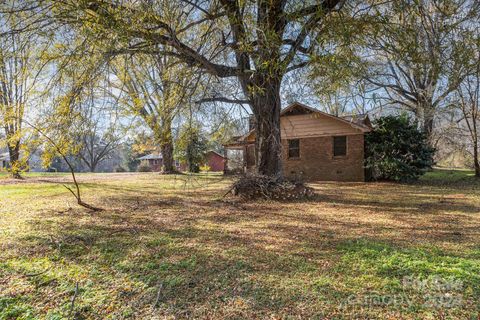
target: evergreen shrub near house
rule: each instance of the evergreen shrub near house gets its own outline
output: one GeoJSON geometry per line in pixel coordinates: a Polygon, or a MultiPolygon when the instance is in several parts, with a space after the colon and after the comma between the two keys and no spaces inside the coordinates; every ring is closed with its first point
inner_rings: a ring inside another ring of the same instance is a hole
{"type": "Polygon", "coordinates": [[[367,177],[371,180],[386,180],[406,182],[416,180],[433,166],[434,162],[433,158],[435,150],[429,145],[426,134],[418,129],[416,122],[412,121],[407,115],[400,116],[387,116],[377,119],[374,123],[374,130],[365,136],[365,166],[367,170],[367,177]]]}

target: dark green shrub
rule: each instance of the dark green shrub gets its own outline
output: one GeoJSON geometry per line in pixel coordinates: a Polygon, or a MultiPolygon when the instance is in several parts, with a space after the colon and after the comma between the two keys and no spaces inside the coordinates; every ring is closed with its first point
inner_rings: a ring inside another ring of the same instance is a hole
{"type": "Polygon", "coordinates": [[[381,117],[374,122],[374,130],[366,135],[365,140],[365,165],[367,172],[367,178],[375,180],[411,181],[416,180],[434,165],[433,157],[435,150],[428,143],[427,137],[408,116],[403,115],[398,117],[392,116],[381,117]]]}

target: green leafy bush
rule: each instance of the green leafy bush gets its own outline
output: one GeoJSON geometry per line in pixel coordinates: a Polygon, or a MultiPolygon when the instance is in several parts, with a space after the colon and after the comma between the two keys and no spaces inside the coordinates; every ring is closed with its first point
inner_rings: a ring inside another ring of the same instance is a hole
{"type": "Polygon", "coordinates": [[[435,150],[428,143],[427,137],[408,116],[403,115],[398,117],[392,116],[381,117],[374,122],[374,130],[365,136],[365,150],[365,166],[367,170],[367,178],[375,180],[411,181],[416,180],[434,165],[433,157],[435,150]]]}

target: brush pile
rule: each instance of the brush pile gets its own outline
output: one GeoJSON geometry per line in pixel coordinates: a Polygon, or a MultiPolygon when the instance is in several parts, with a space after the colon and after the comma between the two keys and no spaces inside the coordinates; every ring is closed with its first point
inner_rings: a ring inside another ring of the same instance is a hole
{"type": "Polygon", "coordinates": [[[260,175],[247,175],[242,177],[233,184],[231,190],[234,195],[244,199],[257,199],[261,198],[263,199],[286,200],[297,200],[309,198],[314,195],[314,190],[306,185],[302,182],[294,181],[275,177],[260,175]]]}

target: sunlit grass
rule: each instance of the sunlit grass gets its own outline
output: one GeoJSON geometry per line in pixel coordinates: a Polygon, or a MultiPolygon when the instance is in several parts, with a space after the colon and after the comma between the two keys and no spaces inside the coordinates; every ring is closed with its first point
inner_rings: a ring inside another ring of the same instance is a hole
{"type": "Polygon", "coordinates": [[[480,179],[476,178],[474,173],[472,170],[460,169],[447,170],[443,169],[436,169],[431,172],[429,172],[425,175],[421,177],[420,182],[430,182],[438,184],[442,184],[461,183],[470,184],[476,186],[480,186],[480,179]]]}
{"type": "Polygon", "coordinates": [[[70,308],[76,282],[79,286],[73,313],[79,318],[104,319],[198,318],[221,319],[243,318],[410,319],[474,319],[478,317],[480,258],[480,201],[477,182],[468,171],[435,171],[429,173],[416,184],[370,183],[314,183],[318,196],[313,200],[289,203],[268,201],[246,203],[224,196],[232,179],[213,174],[162,176],[154,173],[132,174],[79,174],[84,200],[106,210],[99,213],[91,213],[75,205],[74,199],[62,185],[71,183],[67,175],[27,176],[25,182],[0,185],[0,319],[63,319],[72,317],[70,308]],[[424,280],[439,277],[461,282],[462,305],[449,308],[433,308],[425,305],[425,298],[430,292],[405,287],[402,283],[406,276],[424,280]],[[386,296],[407,295],[411,300],[409,305],[363,305],[352,303],[352,297],[361,300],[374,294],[386,296]]]}

